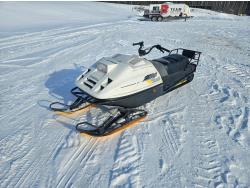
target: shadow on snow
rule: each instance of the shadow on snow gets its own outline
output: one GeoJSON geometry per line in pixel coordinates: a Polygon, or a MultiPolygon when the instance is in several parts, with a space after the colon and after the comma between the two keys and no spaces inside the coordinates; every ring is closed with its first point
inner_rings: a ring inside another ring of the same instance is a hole
{"type": "MultiPolygon", "coordinates": [[[[70,102],[75,100],[75,97],[71,94],[70,90],[74,87],[75,87],[75,79],[83,72],[85,68],[80,66],[74,65],[74,69],[61,69],[63,70],[56,71],[49,75],[48,79],[46,80],[45,85],[48,90],[49,94],[55,98],[53,101],[56,101],[61,102],[67,104],[70,102]]],[[[38,100],[38,105],[49,110],[49,106],[51,102],[51,101],[44,100],[40,100],[39,102],[38,100]]]]}
{"type": "Polygon", "coordinates": [[[49,90],[49,94],[62,102],[67,104],[70,100],[71,102],[73,98],[74,100],[74,96],[70,93],[70,91],[74,86],[75,88],[75,79],[83,72],[84,68],[79,66],[75,65],[74,69],[65,69],[58,71],[54,72],[51,74],[50,74],[48,79],[45,83],[45,85],[49,90]]]}

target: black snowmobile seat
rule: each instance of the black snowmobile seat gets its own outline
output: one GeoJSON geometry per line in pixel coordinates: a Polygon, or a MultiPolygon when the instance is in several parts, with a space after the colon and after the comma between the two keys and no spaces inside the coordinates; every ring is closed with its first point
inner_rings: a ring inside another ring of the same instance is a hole
{"type": "Polygon", "coordinates": [[[189,61],[187,57],[179,54],[171,54],[158,59],[152,60],[158,62],[164,65],[165,68],[168,74],[171,74],[179,71],[183,71],[187,66],[189,63],[189,61]]]}

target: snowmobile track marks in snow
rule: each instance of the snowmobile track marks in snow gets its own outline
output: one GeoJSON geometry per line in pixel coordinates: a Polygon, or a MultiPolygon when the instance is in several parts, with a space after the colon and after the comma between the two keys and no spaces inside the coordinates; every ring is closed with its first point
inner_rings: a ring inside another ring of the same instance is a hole
{"type": "Polygon", "coordinates": [[[29,143],[32,139],[28,134],[29,131],[26,127],[14,135],[9,135],[6,137],[0,140],[0,159],[1,157],[0,166],[2,167],[2,171],[0,173],[0,186],[3,187],[7,187],[8,185],[12,185],[17,181],[19,181],[17,175],[19,175],[19,178],[23,176],[21,174],[25,172],[24,166],[29,166],[30,163],[27,159],[25,165],[21,166],[19,165],[19,161],[23,158],[29,157],[33,151],[34,150],[29,150],[27,147],[27,143],[29,143]],[[11,147],[8,151],[6,146],[11,147]],[[17,171],[17,173],[14,172],[17,171]]]}
{"type": "Polygon", "coordinates": [[[89,139],[86,144],[82,144],[73,154],[71,158],[66,164],[62,164],[60,171],[60,174],[58,174],[58,177],[56,181],[56,187],[66,187],[72,184],[74,180],[74,176],[78,174],[77,173],[76,169],[80,170],[84,170],[83,169],[85,165],[84,165],[91,157],[94,153],[98,145],[98,140],[91,138],[93,139],[89,139]]]}
{"type": "MultiPolygon", "coordinates": [[[[219,185],[223,185],[223,180],[222,173],[223,175],[223,170],[221,167],[221,163],[220,158],[221,158],[218,153],[218,147],[217,143],[213,138],[209,138],[209,136],[205,129],[205,127],[208,125],[204,125],[205,126],[200,128],[202,129],[199,131],[199,135],[197,135],[197,138],[201,141],[195,145],[198,145],[195,147],[199,147],[199,151],[198,155],[193,156],[194,159],[199,159],[194,161],[194,184],[196,186],[201,186],[205,187],[210,186],[215,187],[219,185]]],[[[203,125],[200,124],[201,127],[203,125]]]]}
{"type": "Polygon", "coordinates": [[[240,78],[241,78],[241,81],[244,86],[244,87],[249,88],[250,88],[250,68],[248,66],[240,65],[242,64],[237,64],[231,65],[233,64],[230,64],[223,66],[224,69],[235,75],[240,78]]]}
{"type": "Polygon", "coordinates": [[[215,110],[214,108],[213,122],[214,126],[224,131],[228,137],[238,144],[242,145],[243,147],[247,147],[248,143],[245,139],[249,133],[248,128],[249,110],[248,105],[246,100],[245,102],[245,93],[248,93],[243,88],[235,86],[235,88],[233,83],[230,84],[231,87],[225,85],[223,86],[219,83],[213,85],[212,91],[207,100],[211,103],[223,103],[223,106],[219,105],[215,110]]]}
{"type": "MultiPolygon", "coordinates": [[[[15,173],[12,174],[16,176],[12,179],[10,179],[8,185],[12,185],[14,187],[20,187],[24,186],[27,182],[28,180],[30,185],[35,184],[37,180],[37,178],[41,178],[41,176],[39,176],[39,173],[43,172],[43,169],[40,168],[40,164],[43,168],[47,164],[48,160],[49,159],[54,155],[55,151],[53,149],[52,151],[48,153],[44,153],[35,159],[31,160],[34,155],[37,155],[37,150],[38,152],[40,148],[41,150],[43,146],[39,146],[39,148],[34,148],[28,152],[26,162],[22,167],[21,170],[19,170],[15,173]],[[16,182],[15,180],[16,178],[16,182]]],[[[63,138],[63,136],[62,134],[58,134],[61,135],[55,138],[56,139],[54,143],[51,143],[51,147],[54,148],[56,148],[63,138]]],[[[43,181],[39,179],[38,181],[43,181]]]]}
{"type": "Polygon", "coordinates": [[[141,182],[140,178],[139,165],[140,159],[138,148],[137,144],[134,143],[133,138],[135,137],[126,135],[126,133],[123,133],[120,138],[118,142],[118,144],[114,158],[114,164],[111,171],[110,175],[109,184],[110,187],[115,187],[119,186],[126,187],[140,187],[140,182],[141,182]]]}
{"type": "Polygon", "coordinates": [[[224,174],[226,170],[222,166],[222,157],[219,153],[219,146],[217,141],[212,133],[212,128],[209,124],[210,120],[210,116],[207,116],[197,109],[207,109],[208,113],[211,109],[212,110],[209,104],[206,99],[206,97],[202,97],[194,104],[190,108],[189,113],[192,114],[192,118],[190,122],[191,130],[190,129],[192,136],[190,137],[195,137],[195,144],[191,139],[191,152],[192,174],[193,178],[192,185],[195,187],[212,187],[223,186],[225,185],[224,174]]]}
{"type": "Polygon", "coordinates": [[[170,156],[175,155],[176,155],[179,150],[179,145],[180,145],[176,137],[176,132],[175,134],[174,130],[171,120],[164,120],[166,119],[162,120],[162,126],[164,127],[163,130],[163,141],[168,148],[169,148],[170,154],[169,154],[170,156]]]}
{"type": "Polygon", "coordinates": [[[245,140],[245,135],[249,134],[248,127],[249,112],[249,108],[248,107],[244,107],[235,109],[230,109],[232,108],[228,107],[228,111],[224,111],[214,117],[214,125],[220,129],[224,130],[225,133],[235,142],[241,145],[246,148],[248,145],[247,140],[245,140]]]}

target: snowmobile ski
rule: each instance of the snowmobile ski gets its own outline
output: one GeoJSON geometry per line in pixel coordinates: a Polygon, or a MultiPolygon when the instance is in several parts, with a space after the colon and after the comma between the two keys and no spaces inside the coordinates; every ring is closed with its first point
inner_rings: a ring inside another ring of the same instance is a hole
{"type": "Polygon", "coordinates": [[[81,91],[80,92],[78,87],[76,87],[71,90],[71,92],[72,94],[77,97],[75,101],[71,104],[69,105],[59,102],[55,102],[51,103],[49,107],[51,110],[56,112],[60,114],[71,114],[80,110],[86,109],[87,108],[91,106],[95,106],[88,102],[89,98],[89,96],[85,93],[81,91]]]}
{"type": "Polygon", "coordinates": [[[89,123],[90,122],[82,122],[77,124],[76,126],[76,130],[84,134],[95,137],[102,137],[111,135],[119,132],[126,129],[127,128],[137,124],[145,118],[147,114],[147,112],[143,110],[133,109],[120,109],[122,108],[118,109],[116,113],[111,115],[105,119],[103,123],[99,126],[94,125],[89,123]]]}
{"type": "Polygon", "coordinates": [[[62,116],[71,118],[74,117],[78,116],[91,110],[91,109],[97,107],[93,104],[89,104],[85,106],[74,110],[75,111],[55,111],[55,114],[62,116]]]}

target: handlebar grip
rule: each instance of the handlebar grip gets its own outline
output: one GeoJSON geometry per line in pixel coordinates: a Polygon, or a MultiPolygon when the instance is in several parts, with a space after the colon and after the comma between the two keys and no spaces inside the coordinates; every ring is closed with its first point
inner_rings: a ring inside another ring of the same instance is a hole
{"type": "Polygon", "coordinates": [[[142,40],[141,42],[135,43],[133,43],[133,46],[138,45],[143,45],[144,43],[142,40]]]}

